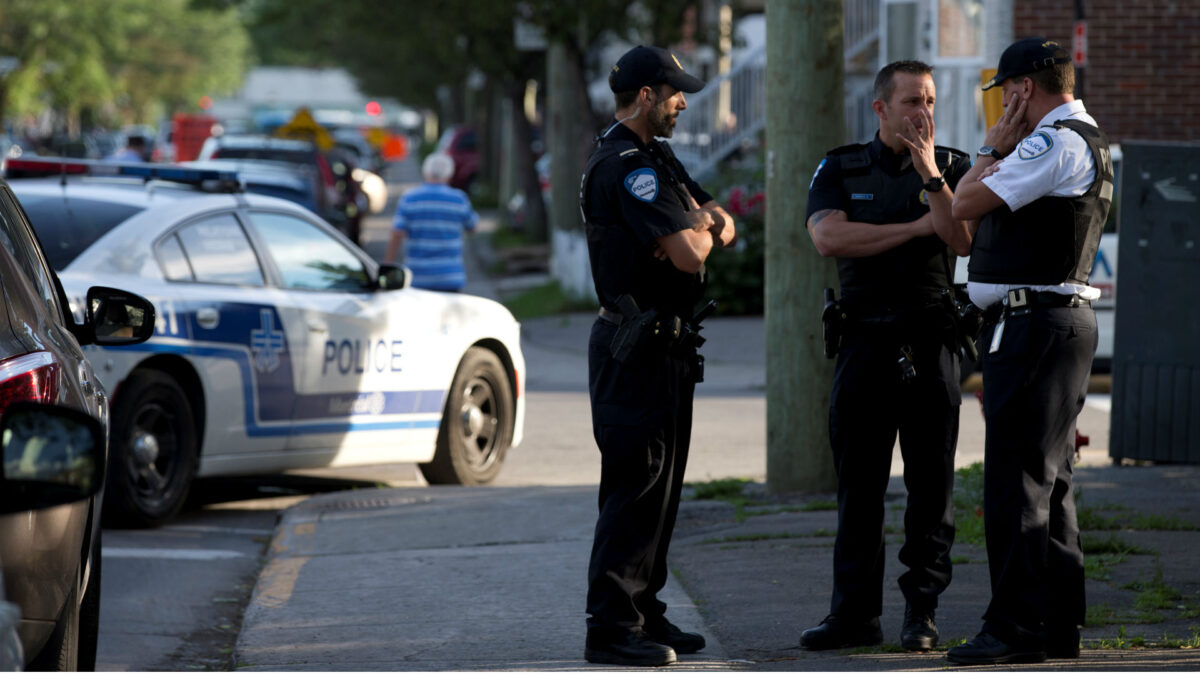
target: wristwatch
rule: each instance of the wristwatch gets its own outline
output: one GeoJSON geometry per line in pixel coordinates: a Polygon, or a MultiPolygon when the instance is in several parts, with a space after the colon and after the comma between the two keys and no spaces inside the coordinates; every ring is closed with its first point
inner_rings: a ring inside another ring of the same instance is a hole
{"type": "Polygon", "coordinates": [[[937,192],[943,189],[945,182],[944,176],[933,176],[922,185],[927,192],[937,192]]]}
{"type": "Polygon", "coordinates": [[[989,145],[984,145],[978,150],[977,155],[982,156],[990,156],[997,160],[1002,160],[1005,156],[995,148],[989,145]]]}

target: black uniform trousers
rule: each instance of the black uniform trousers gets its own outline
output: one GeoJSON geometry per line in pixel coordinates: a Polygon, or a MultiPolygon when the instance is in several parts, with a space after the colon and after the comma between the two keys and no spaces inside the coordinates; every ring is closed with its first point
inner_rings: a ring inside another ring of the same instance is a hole
{"type": "Polygon", "coordinates": [[[905,540],[898,558],[908,569],[898,580],[906,601],[918,607],[934,609],[939,595],[950,583],[952,569],[949,553],[954,538],[953,479],[961,400],[958,357],[945,345],[946,332],[933,321],[923,330],[904,330],[891,323],[858,324],[849,329],[839,352],[831,395],[830,434],[838,481],[838,526],[834,551],[834,582],[830,613],[850,619],[869,619],[881,615],[884,556],[885,498],[894,447],[898,433],[904,466],[903,475],[908,495],[904,518],[905,540]],[[910,382],[902,381],[898,364],[901,345],[911,345],[917,378],[910,382]]]}
{"type": "Polygon", "coordinates": [[[661,622],[667,606],[656,597],[667,581],[667,553],[676,520],[690,440],[694,386],[686,357],[668,354],[664,346],[634,352],[623,365],[611,357],[610,344],[617,327],[599,318],[592,328],[589,344],[589,383],[594,435],[601,453],[602,465],[599,493],[599,512],[589,567],[587,603],[589,629],[626,631],[661,622]]]}
{"type": "Polygon", "coordinates": [[[984,513],[992,599],[984,615],[985,630],[1008,642],[1040,645],[1048,636],[1067,634],[1083,623],[1085,614],[1084,571],[1073,491],[1074,432],[1076,420],[1084,403],[1088,377],[1098,338],[1094,311],[1087,305],[1078,307],[1032,307],[1005,318],[997,351],[989,351],[997,324],[986,325],[980,342],[983,370],[983,404],[986,421],[984,513]]]}

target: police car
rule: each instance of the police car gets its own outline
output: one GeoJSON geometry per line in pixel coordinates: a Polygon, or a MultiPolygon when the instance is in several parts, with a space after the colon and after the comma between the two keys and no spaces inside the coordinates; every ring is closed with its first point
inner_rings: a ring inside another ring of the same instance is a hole
{"type": "Polygon", "coordinates": [[[496,477],[507,450],[521,442],[524,415],[523,364],[518,324],[504,307],[484,298],[411,289],[406,268],[378,264],[325,221],[292,202],[241,191],[236,173],[157,165],[117,165],[71,160],[9,160],[4,170],[74,303],[93,285],[118,286],[150,298],[158,312],[155,336],[141,345],[89,349],[86,354],[112,397],[111,455],[104,513],[126,524],[150,526],[165,522],[180,510],[193,478],[365,463],[418,462],[430,483],[484,484],[496,477]]]}

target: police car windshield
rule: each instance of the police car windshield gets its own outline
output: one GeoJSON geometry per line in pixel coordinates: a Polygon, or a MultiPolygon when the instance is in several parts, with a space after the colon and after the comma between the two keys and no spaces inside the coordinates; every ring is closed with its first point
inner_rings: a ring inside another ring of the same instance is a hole
{"type": "Polygon", "coordinates": [[[40,195],[22,195],[20,201],[41,241],[51,265],[57,271],[61,271],[73,261],[78,255],[115,226],[144,210],[144,207],[79,198],[65,198],[61,195],[46,196],[40,195]]]}

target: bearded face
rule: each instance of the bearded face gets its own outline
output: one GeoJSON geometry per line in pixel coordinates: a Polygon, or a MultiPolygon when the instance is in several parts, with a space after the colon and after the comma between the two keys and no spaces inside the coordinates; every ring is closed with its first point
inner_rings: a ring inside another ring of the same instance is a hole
{"type": "Polygon", "coordinates": [[[648,111],[647,119],[652,133],[655,137],[671,138],[681,108],[680,103],[682,95],[677,91],[669,95],[656,94],[656,102],[648,111]]]}

